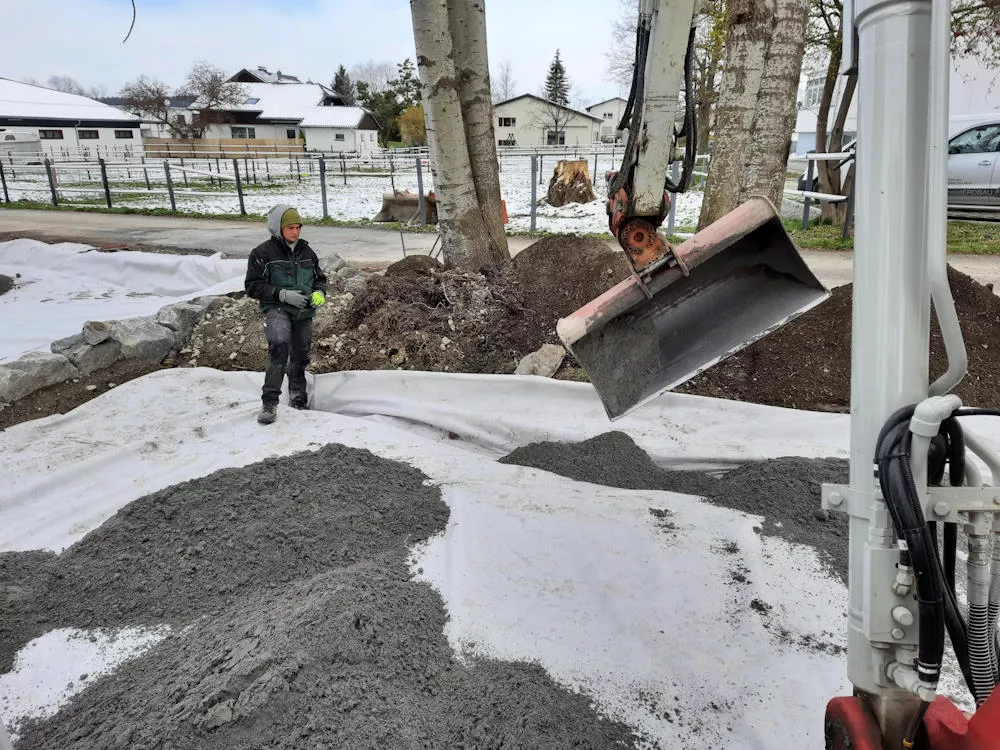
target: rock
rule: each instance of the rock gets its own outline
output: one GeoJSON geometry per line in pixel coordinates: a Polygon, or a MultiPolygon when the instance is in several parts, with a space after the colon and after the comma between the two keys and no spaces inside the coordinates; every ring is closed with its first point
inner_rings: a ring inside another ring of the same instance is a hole
{"type": "Polygon", "coordinates": [[[82,334],[87,344],[94,345],[101,343],[109,338],[111,334],[111,328],[106,322],[98,321],[86,321],[83,326],[82,334]]]}
{"type": "Polygon", "coordinates": [[[31,352],[21,356],[19,359],[0,364],[0,402],[11,403],[39,389],[62,382],[78,375],[79,371],[65,356],[53,353],[31,352]]]}
{"type": "Polygon", "coordinates": [[[330,258],[321,261],[321,266],[326,273],[329,274],[337,273],[341,269],[345,267],[346,263],[339,254],[334,253],[330,258]]]}
{"type": "Polygon", "coordinates": [[[173,349],[175,342],[175,333],[168,328],[159,324],[151,317],[143,317],[111,322],[113,331],[112,339],[121,345],[120,359],[137,359],[157,363],[161,362],[173,349]]]}
{"type": "Polygon", "coordinates": [[[224,295],[211,295],[192,299],[183,304],[194,304],[202,307],[204,313],[210,313],[220,308],[233,302],[232,298],[224,295]]]}
{"type": "Polygon", "coordinates": [[[110,366],[119,358],[120,347],[117,341],[102,339],[95,346],[87,342],[87,333],[79,334],[52,342],[49,347],[52,353],[60,355],[67,359],[78,369],[80,374],[86,375],[110,366]]]}
{"type": "Polygon", "coordinates": [[[367,277],[359,273],[360,274],[348,278],[344,286],[345,293],[350,293],[357,297],[365,293],[368,286],[368,281],[367,277]]]}
{"type": "Polygon", "coordinates": [[[355,276],[361,274],[361,271],[350,266],[345,265],[336,272],[336,275],[342,278],[348,279],[355,276]]]}
{"type": "Polygon", "coordinates": [[[562,363],[566,353],[562,346],[554,344],[544,344],[540,349],[522,358],[515,370],[515,374],[524,375],[536,375],[544,377],[551,377],[558,369],[562,363]]]}
{"type": "Polygon", "coordinates": [[[175,332],[175,343],[179,346],[187,341],[191,333],[206,311],[206,307],[190,302],[182,302],[165,306],[158,311],[155,317],[157,323],[175,332]]]}

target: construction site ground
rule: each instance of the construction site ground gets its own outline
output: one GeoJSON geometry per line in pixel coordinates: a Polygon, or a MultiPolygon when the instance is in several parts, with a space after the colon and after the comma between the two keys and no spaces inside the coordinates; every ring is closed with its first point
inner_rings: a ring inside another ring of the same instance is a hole
{"type": "MultiPolygon", "coordinates": [[[[768,749],[821,743],[823,700],[849,689],[843,667],[847,521],[818,509],[819,484],[847,480],[847,415],[849,403],[851,288],[839,278],[832,299],[611,428],[589,385],[571,358],[550,378],[509,378],[521,357],[556,339],[554,322],[629,274],[624,259],[601,239],[553,236],[522,247],[508,268],[487,276],[449,271],[420,255],[337,278],[315,321],[312,412],[279,409],[279,423],[265,429],[253,421],[266,354],[256,303],[238,295],[199,324],[187,345],[166,366],[125,363],[37,392],[0,411],[2,471],[12,482],[0,550],[0,588],[9,626],[0,633],[0,714],[28,715],[2,688],[47,673],[45,657],[24,648],[49,638],[50,653],[76,656],[46,710],[19,724],[17,750],[32,748],[213,748],[430,747],[715,747],[739,741],[768,749]],[[733,655],[727,680],[712,680],[720,642],[733,655]],[[89,642],[102,655],[92,669],[80,655],[89,642]]],[[[975,405],[1000,407],[1000,298],[974,278],[950,272],[970,359],[970,372],[958,392],[975,405]]],[[[952,668],[944,692],[966,701],[952,668]]],[[[944,369],[937,335],[932,339],[932,370],[944,369]]]]}

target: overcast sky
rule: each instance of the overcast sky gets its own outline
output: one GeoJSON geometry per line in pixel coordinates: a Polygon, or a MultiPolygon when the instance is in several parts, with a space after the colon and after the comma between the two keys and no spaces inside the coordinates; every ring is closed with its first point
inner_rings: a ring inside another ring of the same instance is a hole
{"type": "MultiPolygon", "coordinates": [[[[229,72],[260,65],[316,81],[329,82],[339,63],[349,67],[367,61],[396,63],[415,56],[408,0],[140,0],[136,0],[137,21],[129,41],[121,44],[133,17],[130,0],[4,0],[3,21],[0,27],[0,76],[15,79],[32,78],[43,84],[53,74],[73,76],[83,87],[103,86],[109,95],[117,94],[123,84],[143,73],[179,86],[195,61],[204,59],[229,72]]],[[[611,27],[620,5],[616,0],[489,0],[487,4],[488,41],[491,70],[507,59],[512,64],[517,93],[537,93],[558,47],[579,102],[588,105],[619,94],[618,86],[606,80],[606,53],[611,41],[611,27]]]]}

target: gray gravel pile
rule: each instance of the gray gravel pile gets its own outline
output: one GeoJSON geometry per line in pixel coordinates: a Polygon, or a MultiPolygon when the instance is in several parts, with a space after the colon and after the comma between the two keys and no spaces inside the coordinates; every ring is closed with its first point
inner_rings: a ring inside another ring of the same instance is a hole
{"type": "Polygon", "coordinates": [[[586,697],[559,688],[537,666],[489,661],[457,663],[443,633],[447,618],[441,598],[428,585],[412,581],[406,562],[409,546],[445,529],[449,509],[417,469],[358,450],[332,444],[316,451],[220,472],[140,498],[60,556],[34,552],[0,554],[1,670],[8,670],[14,651],[34,635],[59,626],[81,627],[171,623],[174,633],[147,653],[90,685],[52,719],[24,726],[16,750],[209,749],[214,750],[356,748],[634,748],[630,728],[599,717],[586,697]]]}
{"type": "Polygon", "coordinates": [[[539,442],[520,447],[499,460],[504,463],[538,468],[576,480],[625,489],[653,489],[702,496],[714,504],[765,517],[762,532],[816,548],[822,561],[846,584],[848,563],[848,523],[844,514],[831,514],[820,507],[822,483],[848,483],[848,462],[839,458],[809,459],[790,457],[747,463],[729,471],[719,479],[700,472],[663,470],[625,433],[612,431],[578,443],[539,442]]]}

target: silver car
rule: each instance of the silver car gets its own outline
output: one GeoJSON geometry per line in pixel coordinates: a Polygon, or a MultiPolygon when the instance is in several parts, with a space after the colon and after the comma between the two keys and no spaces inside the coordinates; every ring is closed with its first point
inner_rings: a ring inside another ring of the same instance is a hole
{"type": "Polygon", "coordinates": [[[987,207],[1000,208],[1000,170],[997,165],[1000,154],[1000,116],[994,121],[962,126],[949,140],[948,175],[948,203],[953,208],[968,206],[978,208],[987,207]]]}

